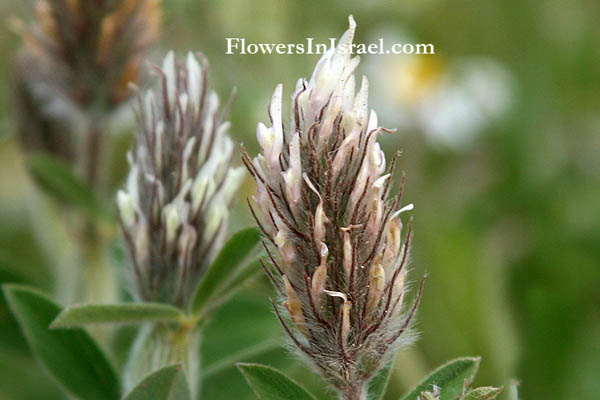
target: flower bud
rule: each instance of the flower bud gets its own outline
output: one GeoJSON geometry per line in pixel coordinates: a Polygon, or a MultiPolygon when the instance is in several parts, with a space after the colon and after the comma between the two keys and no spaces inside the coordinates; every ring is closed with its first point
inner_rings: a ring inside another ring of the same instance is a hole
{"type": "Polygon", "coordinates": [[[323,295],[326,284],[327,278],[327,261],[328,251],[327,246],[323,243],[321,243],[321,261],[319,265],[316,269],[312,277],[312,281],[311,294],[317,310],[321,309],[323,295]]]}
{"type": "Polygon", "coordinates": [[[345,277],[347,282],[349,283],[351,277],[352,261],[352,252],[353,250],[349,232],[344,232],[343,253],[343,264],[345,277]]]}
{"type": "Polygon", "coordinates": [[[283,262],[285,268],[291,266],[295,260],[296,256],[296,249],[291,239],[291,235],[284,230],[280,230],[275,237],[275,243],[279,250],[279,254],[283,262]]]}
{"type": "Polygon", "coordinates": [[[126,227],[131,228],[135,223],[135,212],[132,199],[130,195],[120,189],[117,194],[117,204],[119,211],[121,219],[126,227]]]}
{"type": "Polygon", "coordinates": [[[167,244],[171,245],[174,241],[176,237],[176,234],[182,222],[182,221],[178,212],[175,204],[167,204],[163,209],[163,215],[165,225],[166,237],[167,244]]]}
{"type": "Polygon", "coordinates": [[[381,264],[377,264],[371,268],[369,283],[369,289],[366,309],[367,311],[367,315],[371,315],[375,309],[378,305],[382,297],[384,289],[385,283],[385,272],[381,264]]]}
{"type": "Polygon", "coordinates": [[[404,268],[398,275],[394,284],[393,289],[393,297],[399,300],[397,302],[393,310],[394,313],[397,314],[401,311],[401,306],[404,299],[405,291],[404,289],[407,272],[404,268]]]}
{"type": "Polygon", "coordinates": [[[388,270],[388,275],[392,271],[400,249],[401,243],[402,221],[398,218],[394,218],[389,222],[390,226],[386,234],[386,245],[383,257],[382,264],[387,272],[388,270]]]}
{"type": "Polygon", "coordinates": [[[342,330],[341,328],[342,343],[347,346],[349,334],[351,330],[350,319],[350,312],[352,308],[352,304],[349,300],[345,300],[342,306],[342,330]]]}
{"type": "Polygon", "coordinates": [[[302,170],[301,167],[300,142],[300,138],[298,133],[295,133],[292,138],[289,149],[290,157],[290,167],[283,173],[286,186],[286,195],[289,200],[292,214],[297,215],[299,204],[301,197],[302,170]]]}
{"type": "Polygon", "coordinates": [[[285,288],[287,299],[284,304],[290,314],[292,320],[297,328],[302,332],[307,335],[309,333],[306,329],[305,323],[305,319],[303,314],[301,301],[295,291],[292,287],[288,279],[284,275],[283,279],[284,279],[285,288]]]}

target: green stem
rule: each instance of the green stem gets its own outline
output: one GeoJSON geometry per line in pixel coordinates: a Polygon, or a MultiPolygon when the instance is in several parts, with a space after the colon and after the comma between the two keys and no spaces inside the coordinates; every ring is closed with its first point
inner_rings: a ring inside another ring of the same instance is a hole
{"type": "MultiPolygon", "coordinates": [[[[93,238],[87,237],[82,238],[79,250],[79,260],[78,273],[79,277],[78,281],[79,291],[77,301],[99,303],[115,303],[118,299],[118,287],[114,269],[110,265],[106,241],[97,234],[93,238]]],[[[88,225],[88,229],[95,229],[95,227],[88,225]]]]}
{"type": "Polygon", "coordinates": [[[143,378],[150,373],[167,365],[180,364],[184,369],[190,388],[191,398],[195,399],[199,393],[200,348],[201,338],[200,331],[197,325],[184,323],[177,325],[159,323],[144,326],[140,331],[131,351],[130,358],[126,367],[124,379],[125,390],[129,391],[143,378]]]}
{"type": "MultiPolygon", "coordinates": [[[[114,271],[109,262],[107,240],[102,234],[99,222],[86,215],[77,214],[78,224],[75,232],[79,247],[80,262],[78,299],[88,302],[105,303],[118,301],[118,289],[114,271]]],[[[88,110],[88,128],[84,140],[84,147],[80,155],[84,178],[89,187],[93,190],[98,199],[104,198],[102,187],[103,180],[105,173],[105,168],[101,168],[104,149],[104,141],[107,111],[100,107],[91,106],[88,110]]]]}
{"type": "Polygon", "coordinates": [[[103,133],[99,126],[101,122],[101,118],[92,118],[90,130],[89,128],[85,139],[86,141],[84,152],[85,156],[84,163],[85,163],[84,170],[85,168],[84,174],[86,181],[91,188],[97,193],[99,166],[102,155],[103,133]]]}

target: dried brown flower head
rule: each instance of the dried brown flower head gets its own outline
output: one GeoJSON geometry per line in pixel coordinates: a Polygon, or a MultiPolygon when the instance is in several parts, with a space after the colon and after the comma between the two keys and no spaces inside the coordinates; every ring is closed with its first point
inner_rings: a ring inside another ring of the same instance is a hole
{"type": "MultiPolygon", "coordinates": [[[[158,36],[161,17],[160,0],[34,0],[35,19],[30,25],[15,19],[12,24],[23,40],[23,45],[14,61],[13,76],[17,105],[22,117],[20,133],[26,148],[42,149],[54,153],[57,141],[64,148],[77,146],[77,131],[93,131],[94,126],[130,97],[128,82],[139,82],[142,64],[147,49],[158,36]],[[28,119],[31,114],[35,115],[33,121],[28,119]]],[[[71,158],[76,149],[62,150],[64,158],[71,158]]],[[[93,137],[90,146],[98,144],[93,137]]]]}
{"type": "Polygon", "coordinates": [[[53,85],[74,103],[86,107],[92,102],[103,102],[112,106],[120,103],[129,97],[128,82],[137,81],[146,48],[157,38],[160,24],[160,0],[104,0],[92,1],[70,0],[36,0],[35,5],[35,22],[28,26],[18,20],[15,24],[24,41],[23,51],[30,53],[37,63],[56,79],[45,84],[53,85]]]}

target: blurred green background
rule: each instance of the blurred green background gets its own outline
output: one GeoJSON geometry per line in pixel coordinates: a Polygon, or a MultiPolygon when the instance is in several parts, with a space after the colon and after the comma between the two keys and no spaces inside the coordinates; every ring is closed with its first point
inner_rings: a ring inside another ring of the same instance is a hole
{"type": "MultiPolygon", "coordinates": [[[[348,14],[353,14],[358,24],[356,42],[368,43],[382,37],[389,42],[409,38],[412,43],[433,43],[437,52],[434,56],[363,56],[357,72],[371,79],[370,103],[378,112],[381,125],[400,130],[382,141],[387,155],[402,149],[399,168],[406,173],[406,201],[414,203],[415,235],[412,257],[412,281],[429,274],[417,324],[420,336],[415,345],[400,352],[387,398],[396,399],[436,365],[456,356],[481,355],[483,359],[477,385],[506,385],[512,378],[520,382],[521,399],[598,399],[600,394],[600,2],[589,0],[544,0],[466,1],[430,0],[383,1],[164,0],[164,27],[161,41],[150,57],[157,62],[167,49],[203,51],[211,62],[210,79],[224,102],[234,85],[238,92],[231,114],[233,139],[244,143],[252,156],[259,150],[255,138],[256,123],[267,120],[266,108],[275,85],[281,81],[288,96],[292,94],[297,77],[310,77],[318,55],[225,55],[227,37],[243,37],[254,43],[298,43],[311,36],[322,43],[346,30],[348,14]]],[[[24,281],[48,290],[52,287],[52,249],[63,245],[59,236],[38,234],[39,228],[54,226],[27,174],[15,135],[15,115],[11,108],[10,61],[21,40],[4,26],[10,14],[27,19],[31,12],[27,1],[4,0],[0,1],[0,195],[0,281],[24,281]]],[[[281,367],[315,390],[321,385],[293,357],[278,347],[280,331],[267,305],[270,288],[262,280],[231,301],[215,318],[205,339],[205,363],[210,375],[203,388],[206,399],[252,398],[240,374],[231,367],[232,360],[255,360],[281,367]]],[[[43,369],[32,360],[3,300],[0,306],[0,399],[61,399],[60,392],[43,369]]],[[[251,224],[244,201],[237,202],[231,229],[251,224]]],[[[125,157],[114,157],[115,170],[126,171],[125,157]]],[[[253,185],[248,178],[240,200],[252,194],[253,185]]],[[[126,343],[132,332],[121,328],[118,338],[126,343]]],[[[126,268],[126,261],[115,260],[115,268],[126,268]]]]}

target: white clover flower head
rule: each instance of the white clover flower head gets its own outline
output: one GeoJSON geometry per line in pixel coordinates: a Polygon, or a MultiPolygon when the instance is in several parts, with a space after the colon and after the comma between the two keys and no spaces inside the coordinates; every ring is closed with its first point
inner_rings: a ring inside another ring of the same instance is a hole
{"type": "Polygon", "coordinates": [[[218,96],[207,88],[206,59],[201,65],[193,54],[189,53],[185,60],[177,61],[172,51],[165,58],[161,68],[155,67],[161,82],[160,90],[149,90],[144,94],[139,94],[138,130],[133,147],[128,156],[131,167],[126,188],[118,193],[117,202],[124,234],[128,244],[134,269],[139,297],[147,301],[159,301],[185,306],[191,296],[191,292],[219,249],[227,226],[228,208],[243,176],[243,168],[232,168],[233,143],[227,134],[229,122],[223,120],[224,112],[219,110],[218,96]]]}
{"type": "Polygon", "coordinates": [[[385,363],[392,348],[402,342],[416,309],[417,302],[407,311],[403,304],[411,227],[403,240],[400,216],[413,206],[400,207],[401,195],[389,197],[396,156],[387,171],[385,156],[376,139],[383,132],[393,132],[379,126],[375,112],[368,109],[368,81],[363,76],[358,93],[353,73],[360,60],[347,51],[352,42],[356,24],[350,16],[349,27],[340,40],[338,47],[323,55],[309,81],[299,79],[292,101],[291,121],[285,130],[282,120],[282,85],[277,86],[269,107],[270,126],[259,124],[257,135],[263,152],[253,159],[244,151],[243,161],[258,184],[255,200],[259,213],[251,209],[269,244],[264,243],[272,265],[264,269],[284,299],[283,307],[275,307],[279,318],[294,344],[341,393],[363,390],[365,384],[385,363]],[[285,313],[293,323],[286,322],[285,313]]]}

